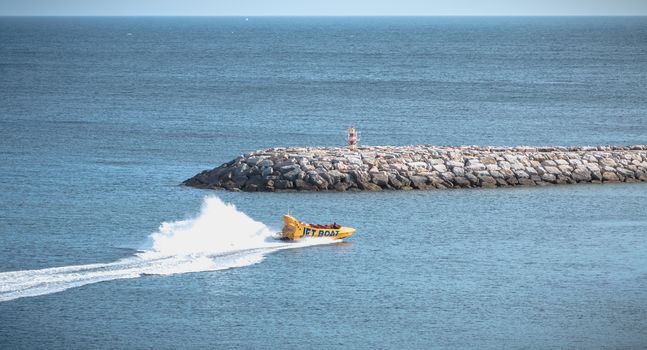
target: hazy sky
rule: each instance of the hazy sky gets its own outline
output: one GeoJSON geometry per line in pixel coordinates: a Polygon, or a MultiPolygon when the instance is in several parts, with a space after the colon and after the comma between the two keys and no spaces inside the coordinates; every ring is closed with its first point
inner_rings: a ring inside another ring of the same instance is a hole
{"type": "Polygon", "coordinates": [[[528,15],[532,16],[553,15],[647,15],[647,0],[489,0],[321,0],[317,1],[307,0],[138,0],[0,0],[0,15],[127,15],[198,16],[301,16],[305,15],[316,16],[390,15],[394,16],[403,15],[437,16],[450,15],[486,16],[491,15],[528,15]]]}

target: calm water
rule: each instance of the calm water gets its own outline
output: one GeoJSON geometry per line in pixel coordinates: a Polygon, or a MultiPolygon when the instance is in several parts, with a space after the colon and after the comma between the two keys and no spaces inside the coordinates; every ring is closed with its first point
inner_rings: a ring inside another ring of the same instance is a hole
{"type": "Polygon", "coordinates": [[[647,18],[248,18],[15,18],[0,19],[0,301],[0,348],[108,348],[354,348],[358,349],[647,348],[647,184],[473,190],[366,193],[232,193],[197,190],[179,186],[180,181],[250,150],[274,146],[343,144],[345,127],[357,125],[364,144],[586,145],[647,143],[647,18]],[[290,208],[306,221],[336,221],[359,228],[347,242],[306,247],[280,247],[246,240],[280,228],[280,215],[290,208]],[[239,211],[216,204],[200,212],[205,196],[215,196],[236,206],[239,211]],[[164,245],[164,258],[150,258],[150,241],[164,245]],[[17,298],[32,282],[41,295],[17,298]]]}

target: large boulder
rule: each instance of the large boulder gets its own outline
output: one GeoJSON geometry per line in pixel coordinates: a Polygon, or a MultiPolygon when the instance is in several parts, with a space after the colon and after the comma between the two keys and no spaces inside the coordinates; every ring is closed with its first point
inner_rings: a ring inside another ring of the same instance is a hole
{"type": "Polygon", "coordinates": [[[470,187],[471,185],[470,181],[468,180],[464,177],[460,176],[455,176],[453,179],[454,187],[470,187]]]}
{"type": "Polygon", "coordinates": [[[399,180],[397,175],[395,174],[389,174],[388,177],[388,182],[391,187],[395,189],[402,189],[403,185],[404,186],[402,182],[399,180]]]}
{"type": "Polygon", "coordinates": [[[381,187],[373,183],[367,183],[363,186],[362,190],[369,191],[381,191],[382,189],[381,187]]]}
{"type": "Polygon", "coordinates": [[[424,189],[428,188],[427,183],[427,177],[425,176],[421,176],[413,175],[409,177],[409,179],[413,187],[417,189],[424,189]]]}
{"type": "Polygon", "coordinates": [[[278,170],[282,173],[284,174],[295,170],[301,170],[300,166],[297,164],[288,164],[290,165],[285,165],[278,167],[278,170]]]}
{"type": "Polygon", "coordinates": [[[274,171],[272,167],[270,166],[268,167],[263,167],[261,171],[261,173],[262,177],[266,178],[272,175],[274,171]]]}
{"type": "Polygon", "coordinates": [[[296,167],[298,168],[293,168],[293,169],[283,174],[282,176],[287,180],[293,181],[297,179],[301,173],[301,172],[300,168],[296,167]]]}
{"type": "Polygon", "coordinates": [[[587,182],[591,181],[592,177],[591,176],[591,172],[585,167],[579,167],[574,170],[572,174],[572,178],[576,181],[581,182],[587,182]]]}
{"type": "Polygon", "coordinates": [[[462,177],[465,175],[465,171],[463,167],[461,167],[457,166],[452,168],[452,172],[457,176],[462,177]]]}
{"type": "Polygon", "coordinates": [[[379,172],[375,173],[371,173],[371,182],[383,188],[388,187],[389,181],[389,177],[387,173],[385,172],[379,172]]]}
{"type": "Polygon", "coordinates": [[[613,172],[608,171],[603,173],[602,176],[603,181],[608,182],[616,182],[620,181],[620,180],[617,174],[613,172]]]}
{"type": "Polygon", "coordinates": [[[311,184],[301,179],[298,179],[294,181],[295,189],[299,190],[300,191],[317,191],[318,189],[317,185],[311,184]]]}
{"type": "Polygon", "coordinates": [[[339,192],[343,192],[347,190],[351,187],[351,184],[346,182],[337,182],[333,187],[334,190],[339,192]]]}
{"type": "Polygon", "coordinates": [[[292,189],[295,187],[294,186],[293,182],[288,180],[282,179],[277,179],[279,180],[274,180],[274,188],[278,190],[285,190],[292,189]]]}
{"type": "Polygon", "coordinates": [[[325,180],[315,172],[311,172],[306,175],[305,180],[306,182],[319,188],[320,189],[327,189],[329,184],[326,180],[325,180]]]}
{"type": "Polygon", "coordinates": [[[367,172],[359,170],[352,170],[347,173],[351,176],[352,180],[351,181],[355,183],[360,190],[372,190],[376,185],[371,183],[369,179],[369,175],[367,172]]]}

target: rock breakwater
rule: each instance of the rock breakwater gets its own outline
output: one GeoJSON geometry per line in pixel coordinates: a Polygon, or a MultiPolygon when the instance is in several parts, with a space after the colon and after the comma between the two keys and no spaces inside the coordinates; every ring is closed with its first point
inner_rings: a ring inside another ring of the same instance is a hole
{"type": "Polygon", "coordinates": [[[212,170],[206,170],[183,182],[192,187],[250,191],[343,191],[364,190],[368,191],[393,190],[529,186],[559,184],[621,182],[634,182],[647,181],[647,145],[582,147],[479,147],[475,146],[445,147],[429,145],[411,146],[365,146],[353,151],[343,148],[327,147],[305,148],[274,148],[252,152],[238,157],[212,170]]]}

